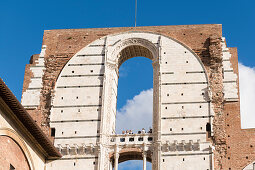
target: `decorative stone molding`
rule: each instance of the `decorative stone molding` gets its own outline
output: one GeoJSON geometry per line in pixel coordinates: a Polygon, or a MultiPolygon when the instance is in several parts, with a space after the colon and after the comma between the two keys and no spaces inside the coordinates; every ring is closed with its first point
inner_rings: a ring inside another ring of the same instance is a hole
{"type": "Polygon", "coordinates": [[[162,145],[162,149],[160,149],[164,152],[172,152],[189,151],[200,151],[200,141],[198,140],[195,142],[192,141],[194,140],[190,140],[187,144],[185,141],[182,141],[178,143],[178,141],[174,141],[174,143],[172,143],[168,142],[162,145]]]}
{"type": "Polygon", "coordinates": [[[89,155],[93,154],[91,155],[98,153],[98,151],[100,151],[99,147],[98,146],[94,146],[92,143],[87,145],[83,144],[81,145],[75,144],[71,145],[67,144],[64,146],[60,144],[56,147],[60,152],[63,156],[72,155],[89,155]]]}
{"type": "Polygon", "coordinates": [[[152,56],[150,56],[150,59],[153,59],[158,58],[158,49],[154,44],[149,41],[145,39],[139,38],[130,38],[125,40],[124,40],[117,43],[114,46],[110,47],[114,50],[110,53],[109,58],[110,56],[110,60],[116,61],[116,62],[119,68],[120,64],[120,58],[119,53],[124,49],[127,47],[132,46],[140,46],[144,47],[149,50],[152,54],[152,56]]]}

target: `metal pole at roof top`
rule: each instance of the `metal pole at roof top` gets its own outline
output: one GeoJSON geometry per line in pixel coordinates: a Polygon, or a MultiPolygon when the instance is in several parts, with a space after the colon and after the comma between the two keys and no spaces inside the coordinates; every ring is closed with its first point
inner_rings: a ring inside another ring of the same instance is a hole
{"type": "Polygon", "coordinates": [[[135,26],[136,28],[136,24],[137,12],[137,0],[135,0],[135,26]]]}

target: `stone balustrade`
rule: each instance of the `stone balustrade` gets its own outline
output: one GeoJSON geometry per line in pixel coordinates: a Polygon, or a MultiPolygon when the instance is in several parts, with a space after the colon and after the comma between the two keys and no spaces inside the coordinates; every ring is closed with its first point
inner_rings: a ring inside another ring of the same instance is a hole
{"type": "MultiPolygon", "coordinates": [[[[149,149],[152,145],[154,140],[152,134],[126,134],[124,135],[114,135],[110,136],[109,140],[110,146],[114,147],[117,146],[121,149],[122,148],[134,147],[138,148],[142,148],[145,146],[149,149]]],[[[202,144],[201,145],[200,140],[195,141],[195,142],[191,140],[187,142],[183,140],[182,141],[178,141],[162,143],[161,148],[162,152],[171,152],[192,151],[200,151],[202,145],[202,149],[203,148],[208,146],[203,146],[206,144],[202,144]]],[[[96,154],[98,149],[98,145],[88,144],[76,145],[78,144],[68,145],[70,144],[63,145],[65,146],[58,144],[57,148],[62,155],[79,155],[92,154],[96,154]]]]}
{"type": "Polygon", "coordinates": [[[110,138],[110,145],[140,145],[144,144],[148,145],[153,143],[153,135],[151,134],[145,133],[147,134],[124,134],[112,135],[110,138]]]}

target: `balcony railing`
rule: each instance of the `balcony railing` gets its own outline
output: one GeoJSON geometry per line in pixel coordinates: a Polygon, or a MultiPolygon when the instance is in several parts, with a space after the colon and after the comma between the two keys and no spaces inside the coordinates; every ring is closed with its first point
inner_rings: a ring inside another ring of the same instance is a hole
{"type": "Polygon", "coordinates": [[[136,144],[152,144],[153,140],[153,135],[151,134],[120,134],[116,135],[112,135],[110,138],[110,144],[116,145],[115,144],[119,145],[136,144]]]}

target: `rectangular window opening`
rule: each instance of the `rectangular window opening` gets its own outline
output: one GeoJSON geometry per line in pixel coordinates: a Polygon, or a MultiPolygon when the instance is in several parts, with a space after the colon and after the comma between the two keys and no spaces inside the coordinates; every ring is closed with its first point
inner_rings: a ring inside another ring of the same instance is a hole
{"type": "Polygon", "coordinates": [[[153,141],[153,137],[148,137],[148,141],[153,141]]]}
{"type": "Polygon", "coordinates": [[[134,138],[129,138],[129,142],[133,142],[134,140],[134,138]]]}
{"type": "Polygon", "coordinates": [[[139,141],[143,141],[143,137],[139,137],[138,140],[139,141]]]}
{"type": "Polygon", "coordinates": [[[55,137],[55,128],[51,128],[51,136],[54,137],[55,137]]]}
{"type": "Polygon", "coordinates": [[[206,131],[208,135],[208,138],[212,137],[211,136],[211,125],[212,124],[208,123],[206,125],[206,131]]]}

